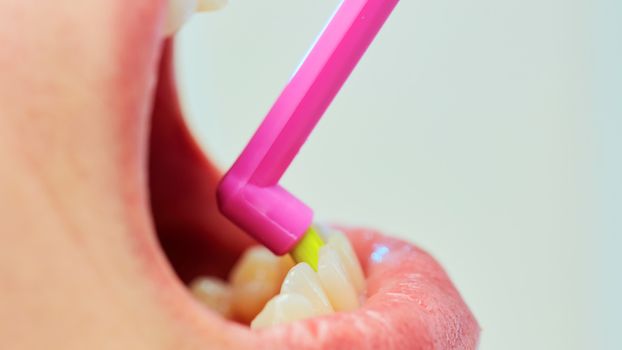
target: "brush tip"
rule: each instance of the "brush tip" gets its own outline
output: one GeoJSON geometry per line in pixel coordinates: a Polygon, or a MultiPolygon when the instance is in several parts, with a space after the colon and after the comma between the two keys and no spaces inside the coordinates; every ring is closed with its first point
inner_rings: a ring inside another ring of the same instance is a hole
{"type": "Polygon", "coordinates": [[[290,254],[296,263],[304,262],[309,264],[316,272],[318,268],[319,250],[324,244],[318,232],[311,226],[306,232],[290,253],[290,254]]]}

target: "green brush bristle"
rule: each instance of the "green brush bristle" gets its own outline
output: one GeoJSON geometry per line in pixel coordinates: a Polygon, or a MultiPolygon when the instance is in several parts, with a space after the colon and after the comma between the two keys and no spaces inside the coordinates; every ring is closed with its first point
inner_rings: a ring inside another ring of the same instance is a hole
{"type": "Polygon", "coordinates": [[[301,239],[290,253],[292,257],[296,263],[304,262],[308,264],[317,272],[318,266],[319,252],[320,248],[324,243],[319,235],[316,230],[312,227],[310,227],[301,239]]]}

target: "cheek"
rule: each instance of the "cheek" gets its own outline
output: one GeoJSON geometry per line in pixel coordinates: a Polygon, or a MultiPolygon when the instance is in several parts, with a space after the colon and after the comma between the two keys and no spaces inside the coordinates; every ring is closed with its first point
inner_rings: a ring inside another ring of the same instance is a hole
{"type": "MultiPolygon", "coordinates": [[[[163,1],[123,1],[109,0],[81,1],[60,0],[51,2],[13,1],[0,1],[0,68],[2,75],[0,82],[0,104],[3,110],[0,120],[0,132],[6,132],[2,139],[24,155],[38,167],[54,169],[57,162],[91,166],[94,159],[104,162],[112,154],[128,163],[136,163],[141,159],[137,151],[140,143],[139,134],[146,127],[155,80],[161,40],[158,34],[164,7],[157,5],[163,1]]],[[[110,162],[102,165],[99,169],[109,168],[110,162]]]]}

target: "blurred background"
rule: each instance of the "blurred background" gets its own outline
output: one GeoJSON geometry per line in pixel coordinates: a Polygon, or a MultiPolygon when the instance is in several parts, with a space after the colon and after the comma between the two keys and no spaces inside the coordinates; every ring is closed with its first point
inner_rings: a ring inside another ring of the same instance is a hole
{"type": "MultiPolygon", "coordinates": [[[[319,220],[373,227],[422,245],[443,263],[482,326],[481,349],[622,349],[622,252],[622,63],[622,3],[618,0],[524,0],[420,1],[402,1],[309,140],[282,183],[314,208],[319,220]]],[[[179,34],[176,54],[184,107],[197,139],[224,169],[231,165],[340,1],[335,0],[235,0],[222,12],[197,16],[179,34]]]]}

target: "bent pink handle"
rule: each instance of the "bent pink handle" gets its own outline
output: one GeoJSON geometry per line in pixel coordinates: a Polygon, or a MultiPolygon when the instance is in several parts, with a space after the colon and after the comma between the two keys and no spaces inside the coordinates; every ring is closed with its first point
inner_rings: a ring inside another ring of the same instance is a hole
{"type": "Polygon", "coordinates": [[[278,255],[288,253],[311,225],[313,213],[310,208],[279,185],[278,182],[303,144],[350,74],[396,5],[399,0],[344,0],[341,4],[307,56],[291,79],[244,150],[220,183],[218,190],[218,199],[221,212],[236,224],[278,255]]]}

